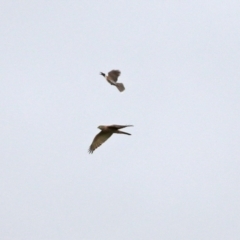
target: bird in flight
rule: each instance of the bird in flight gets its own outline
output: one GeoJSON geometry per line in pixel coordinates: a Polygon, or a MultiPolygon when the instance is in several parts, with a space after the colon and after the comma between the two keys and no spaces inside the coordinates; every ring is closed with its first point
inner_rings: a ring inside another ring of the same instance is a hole
{"type": "Polygon", "coordinates": [[[129,133],[118,130],[127,127],[134,126],[132,125],[111,125],[107,126],[101,125],[97,127],[101,130],[98,134],[97,134],[93,140],[93,141],[89,148],[89,153],[93,153],[94,150],[100,146],[109,138],[110,138],[113,133],[121,134],[132,135],[129,133]]]}
{"type": "Polygon", "coordinates": [[[112,85],[116,86],[120,92],[123,92],[125,89],[124,85],[121,83],[117,83],[118,77],[120,76],[121,72],[118,70],[113,70],[109,72],[107,76],[105,73],[100,72],[100,76],[101,75],[112,85]]]}

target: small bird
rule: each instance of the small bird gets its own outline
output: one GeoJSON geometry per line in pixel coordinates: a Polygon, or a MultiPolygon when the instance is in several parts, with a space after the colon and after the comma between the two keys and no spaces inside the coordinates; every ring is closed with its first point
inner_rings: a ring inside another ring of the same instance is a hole
{"type": "Polygon", "coordinates": [[[118,130],[127,127],[134,126],[132,125],[111,125],[107,126],[101,125],[97,127],[101,130],[98,134],[97,134],[93,140],[93,141],[89,148],[89,153],[93,153],[94,150],[100,146],[109,138],[110,138],[113,133],[123,134],[130,135],[132,134],[126,132],[120,131],[118,130]]]}
{"type": "Polygon", "coordinates": [[[106,74],[101,72],[100,71],[100,75],[101,75],[106,78],[107,81],[112,85],[116,86],[120,92],[124,91],[125,89],[124,85],[121,83],[117,83],[118,77],[120,76],[121,72],[118,70],[113,70],[109,72],[107,77],[106,74]]]}

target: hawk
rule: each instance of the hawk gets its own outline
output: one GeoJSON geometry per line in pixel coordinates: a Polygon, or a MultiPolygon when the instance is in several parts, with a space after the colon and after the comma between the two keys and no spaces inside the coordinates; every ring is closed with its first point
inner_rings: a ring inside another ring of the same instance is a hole
{"type": "Polygon", "coordinates": [[[101,75],[112,85],[116,86],[120,92],[123,92],[125,89],[124,85],[121,83],[117,83],[118,77],[120,76],[121,72],[118,70],[113,70],[109,72],[108,75],[108,76],[104,73],[100,72],[100,76],[101,75]]]}
{"type": "Polygon", "coordinates": [[[107,126],[101,125],[97,127],[101,130],[98,134],[97,134],[93,140],[93,141],[89,148],[89,153],[93,153],[94,150],[100,146],[109,138],[110,138],[113,133],[123,134],[130,135],[132,134],[118,130],[127,127],[134,126],[132,125],[111,125],[107,126]]]}

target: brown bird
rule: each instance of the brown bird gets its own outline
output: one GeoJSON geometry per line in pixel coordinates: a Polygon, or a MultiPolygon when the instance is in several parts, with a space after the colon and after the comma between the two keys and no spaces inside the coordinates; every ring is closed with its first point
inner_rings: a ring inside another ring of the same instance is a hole
{"type": "Polygon", "coordinates": [[[120,92],[124,91],[125,89],[124,85],[121,83],[117,83],[118,77],[120,76],[121,72],[118,70],[113,70],[109,72],[107,77],[106,74],[101,72],[100,71],[100,75],[101,75],[112,85],[116,86],[120,92]]]}
{"type": "Polygon", "coordinates": [[[119,129],[132,126],[134,125],[111,125],[107,126],[101,125],[97,127],[101,130],[98,134],[97,134],[93,140],[93,141],[90,147],[89,148],[89,153],[93,153],[94,150],[100,146],[109,138],[110,138],[113,133],[123,134],[130,135],[132,134],[126,132],[120,131],[119,130],[119,129]]]}

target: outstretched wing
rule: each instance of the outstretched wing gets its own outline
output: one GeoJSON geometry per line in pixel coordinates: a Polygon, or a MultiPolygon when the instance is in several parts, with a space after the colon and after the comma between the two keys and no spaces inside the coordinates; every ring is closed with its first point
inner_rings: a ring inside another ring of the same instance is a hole
{"type": "Polygon", "coordinates": [[[125,89],[124,85],[121,83],[115,83],[115,85],[120,92],[123,92],[125,89]]]}
{"type": "Polygon", "coordinates": [[[93,151],[104,143],[113,133],[108,131],[102,131],[96,135],[92,143],[89,148],[89,153],[93,153],[93,151]]]}
{"type": "Polygon", "coordinates": [[[106,127],[111,130],[111,129],[115,130],[120,129],[127,127],[134,126],[132,125],[120,125],[112,124],[114,125],[110,125],[106,127]]]}
{"type": "Polygon", "coordinates": [[[119,75],[120,77],[121,72],[118,70],[113,70],[109,72],[108,75],[109,80],[111,80],[115,82],[117,82],[119,75]]]}

